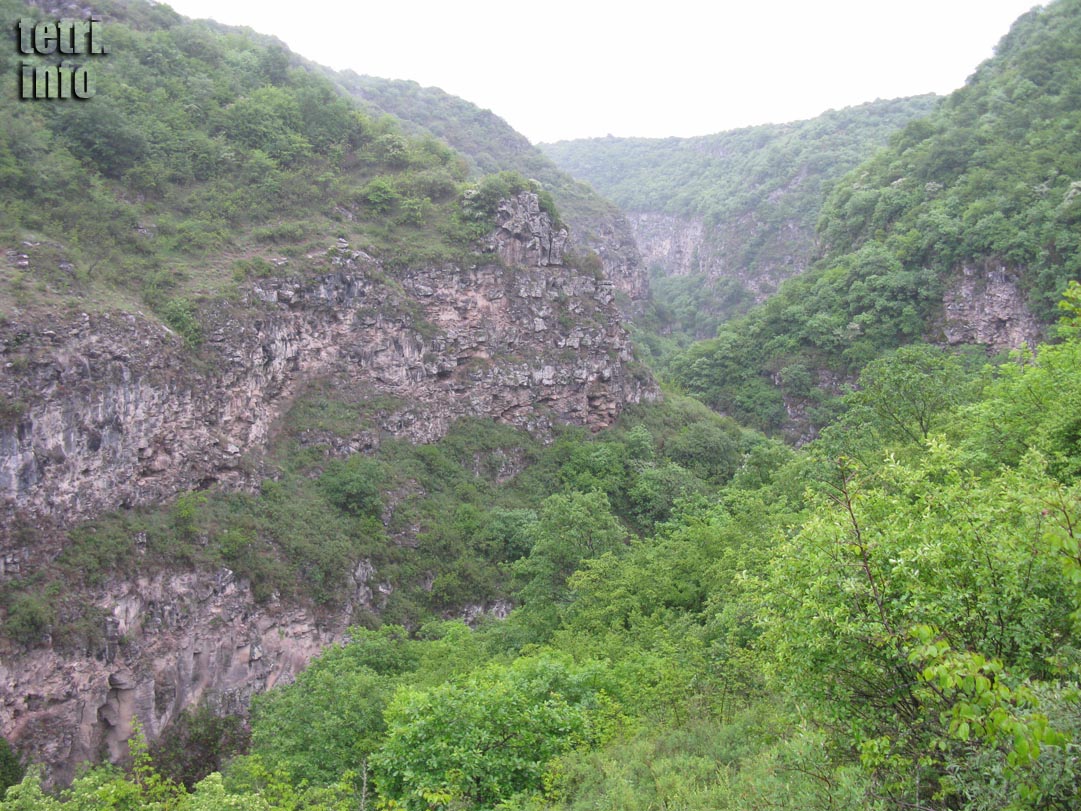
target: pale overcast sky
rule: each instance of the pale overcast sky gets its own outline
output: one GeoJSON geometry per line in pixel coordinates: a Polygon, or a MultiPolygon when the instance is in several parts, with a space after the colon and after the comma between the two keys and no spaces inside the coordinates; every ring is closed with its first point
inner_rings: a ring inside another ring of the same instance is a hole
{"type": "Polygon", "coordinates": [[[1038,3],[1028,0],[826,0],[731,2],[727,0],[672,0],[648,5],[606,0],[544,0],[540,2],[477,0],[374,0],[273,3],[266,0],[178,0],[168,3],[187,17],[206,17],[276,35],[296,52],[331,67],[436,86],[495,112],[534,142],[605,135],[662,137],[706,134],[748,125],[810,118],[826,110],[873,100],[931,92],[944,94],[960,86],[1020,15],[1038,3]]]}

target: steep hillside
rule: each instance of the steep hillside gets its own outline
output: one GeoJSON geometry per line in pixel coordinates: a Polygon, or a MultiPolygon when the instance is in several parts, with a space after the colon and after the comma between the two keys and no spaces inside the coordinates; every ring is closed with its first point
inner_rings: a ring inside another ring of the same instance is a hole
{"type": "Polygon", "coordinates": [[[913,119],[929,112],[938,100],[933,95],[875,102],[828,113],[808,121],[753,127],[696,138],[643,139],[610,137],[541,145],[541,149],[564,170],[588,183],[626,210],[645,262],[652,272],[655,297],[678,331],[700,338],[712,336],[720,322],[735,315],[774,292],[782,280],[807,270],[816,254],[815,225],[830,184],[873,154],[892,134],[913,119]]]}
{"type": "Polygon", "coordinates": [[[830,399],[841,381],[885,350],[920,338],[947,344],[979,343],[996,352],[1038,339],[1068,281],[1081,277],[1081,193],[1081,2],[1062,0],[1023,16],[966,85],[947,98],[929,117],[912,122],[892,139],[888,149],[838,182],[822,212],[818,233],[825,254],[815,270],[784,285],[777,296],[672,362],[676,380],[720,409],[763,426],[807,426],[824,418],[826,412],[812,412],[830,399]]]}
{"type": "Polygon", "coordinates": [[[625,298],[627,313],[640,314],[649,295],[648,279],[637,252],[630,223],[618,208],[560,169],[547,157],[497,115],[436,88],[422,87],[415,82],[358,75],[350,71],[329,75],[373,112],[390,114],[403,122],[406,128],[419,134],[432,135],[449,144],[467,158],[474,173],[488,173],[511,170],[538,181],[550,192],[568,224],[583,246],[597,254],[605,271],[625,298]]]}
{"type": "MultiPolygon", "coordinates": [[[[508,551],[470,552],[475,539],[433,540],[430,494],[450,480],[427,472],[442,451],[410,450],[474,421],[475,456],[463,463],[512,479],[535,446],[572,427],[591,433],[611,425],[627,405],[656,398],[656,384],[634,358],[611,280],[568,230],[544,188],[510,171],[471,179],[466,160],[435,136],[410,136],[389,118],[374,119],[281,44],[249,32],[185,20],[162,4],[104,0],[90,9],[44,0],[31,6],[0,0],[0,17],[13,20],[98,15],[97,32],[109,53],[86,58],[95,93],[89,100],[0,98],[0,502],[0,728],[65,779],[86,758],[121,755],[135,716],[153,738],[197,701],[230,712],[279,679],[290,680],[320,647],[341,636],[350,620],[386,612],[414,627],[435,616],[497,610],[507,591],[498,571],[508,551]],[[376,453],[398,454],[395,464],[365,458],[376,453]]],[[[16,77],[22,55],[8,48],[0,57],[0,72],[16,77]]],[[[455,480],[465,502],[482,477],[479,472],[455,480]]],[[[491,509],[478,492],[476,511],[491,509]]]]}

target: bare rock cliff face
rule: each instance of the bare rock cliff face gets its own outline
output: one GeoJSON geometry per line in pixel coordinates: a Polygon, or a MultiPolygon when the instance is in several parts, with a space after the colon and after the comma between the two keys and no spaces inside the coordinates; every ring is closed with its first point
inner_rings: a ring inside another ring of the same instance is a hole
{"type": "Polygon", "coordinates": [[[1044,328],[1028,309],[1019,284],[1019,275],[1017,271],[997,263],[988,262],[981,265],[964,265],[948,286],[944,296],[944,336],[947,344],[983,344],[996,351],[1020,348],[1024,344],[1033,347],[1044,337],[1044,328]]]}
{"type": "Polygon", "coordinates": [[[497,253],[504,264],[530,266],[559,266],[563,264],[563,254],[570,236],[566,228],[555,229],[548,213],[541,210],[539,198],[535,195],[523,195],[519,198],[502,201],[497,211],[497,221],[499,225],[490,248],[497,253]]]}
{"type": "Polygon", "coordinates": [[[666,276],[685,276],[702,272],[703,264],[708,264],[708,258],[703,256],[705,245],[704,226],[701,218],[683,218],[661,213],[649,212],[630,213],[629,218],[640,253],[647,266],[660,268],[666,276]]]}
{"type": "Polygon", "coordinates": [[[243,710],[252,694],[289,681],[324,647],[343,637],[345,621],[322,623],[305,610],[276,604],[256,606],[245,581],[237,581],[227,569],[217,573],[179,573],[110,584],[94,598],[97,606],[109,612],[104,644],[98,649],[78,656],[45,647],[0,659],[0,724],[5,735],[48,767],[51,781],[63,784],[72,779],[79,762],[104,758],[117,762],[125,757],[135,717],[152,740],[187,707],[202,701],[223,712],[243,710]]]}
{"type": "Polygon", "coordinates": [[[755,302],[761,302],[775,291],[786,278],[802,273],[809,268],[815,247],[814,235],[794,221],[778,226],[768,226],[756,220],[753,213],[712,230],[698,217],[684,217],[654,212],[640,212],[627,214],[643,261],[648,268],[659,267],[665,276],[700,275],[712,280],[735,279],[748,291],[755,302]]]}
{"type": "Polygon", "coordinates": [[[558,421],[599,429],[611,424],[625,404],[656,395],[650,377],[628,370],[633,350],[613,302],[613,284],[560,265],[566,232],[553,232],[545,216],[537,218],[535,195],[523,194],[491,241],[496,255],[520,263],[511,269],[495,263],[467,268],[451,266],[410,270],[388,279],[378,262],[343,245],[309,260],[326,271],[254,283],[239,304],[212,304],[202,313],[204,345],[197,358],[158,322],[133,314],[71,315],[66,322],[26,323],[13,319],[0,328],[7,369],[0,392],[20,409],[0,424],[0,493],[7,526],[16,518],[32,521],[84,519],[110,509],[161,501],[187,488],[240,480],[239,457],[265,442],[283,407],[307,380],[333,375],[337,384],[395,396],[404,404],[388,425],[390,432],[422,443],[439,439],[458,416],[485,416],[542,433],[558,421]]]}
{"type": "MultiPolygon", "coordinates": [[[[610,424],[626,404],[657,397],[656,384],[632,362],[632,349],[614,302],[613,283],[561,264],[567,234],[551,228],[534,195],[524,194],[505,204],[500,228],[492,235],[493,261],[470,267],[423,267],[389,275],[377,261],[343,243],[309,257],[304,273],[250,283],[237,302],[208,304],[200,314],[204,342],[196,353],[156,320],[132,313],[72,314],[46,323],[15,317],[0,326],[0,403],[0,580],[30,576],[56,548],[26,546],[18,526],[61,527],[121,507],[157,503],[196,486],[247,487],[255,482],[249,461],[273,434],[281,414],[310,381],[331,379],[341,390],[387,396],[399,406],[381,422],[386,433],[420,442],[435,441],[461,416],[490,417],[544,435],[558,422],[600,429],[610,424]]],[[[0,651],[0,731],[17,741],[34,742],[35,753],[63,781],[78,761],[101,754],[118,757],[136,714],[153,738],[186,706],[202,698],[243,705],[251,693],[289,679],[322,647],[341,636],[353,606],[378,607],[380,584],[368,583],[372,570],[358,561],[355,601],[338,617],[319,619],[303,609],[283,605],[255,606],[247,585],[227,572],[165,574],[136,582],[111,582],[92,598],[107,618],[104,647],[75,658],[48,648],[0,651]]]]}
{"type": "Polygon", "coordinates": [[[615,290],[622,294],[626,300],[625,315],[633,316],[640,314],[650,296],[649,280],[647,266],[636,242],[634,229],[631,220],[620,215],[595,223],[590,245],[601,259],[605,277],[611,280],[615,290]]]}

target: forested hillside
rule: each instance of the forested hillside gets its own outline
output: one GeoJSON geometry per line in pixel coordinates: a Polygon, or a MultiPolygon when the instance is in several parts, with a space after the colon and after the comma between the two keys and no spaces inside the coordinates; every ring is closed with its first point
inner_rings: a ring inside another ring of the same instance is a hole
{"type": "MultiPolygon", "coordinates": [[[[26,104],[5,93],[2,100],[5,125],[0,132],[0,205],[4,244],[18,246],[32,272],[5,276],[0,292],[3,302],[36,307],[58,294],[131,307],[146,303],[177,325],[189,297],[228,295],[240,278],[269,274],[272,261],[294,261],[329,238],[346,238],[393,266],[467,256],[487,230],[500,194],[526,185],[523,179],[497,181],[464,208],[459,203],[470,173],[468,161],[433,136],[409,137],[391,117],[366,115],[331,82],[269,38],[208,23],[185,20],[165,5],[103,1],[94,7],[105,17],[100,28],[111,52],[91,62],[96,96],[90,104],[26,104]]],[[[17,77],[20,54],[9,48],[0,55],[0,69],[17,77]]],[[[34,14],[15,0],[4,0],[5,19],[34,14]]]]}
{"type": "Polygon", "coordinates": [[[820,425],[828,412],[813,413],[837,391],[837,382],[893,346],[924,339],[951,343],[977,340],[997,349],[1026,337],[1031,343],[1037,322],[1047,323],[1068,281],[1081,275],[1081,194],[1081,3],[1065,0],[1023,16],[965,86],[947,98],[930,116],[907,125],[878,156],[837,183],[822,212],[818,232],[824,255],[814,270],[786,284],[776,296],[744,317],[723,326],[715,339],[695,345],[671,363],[675,381],[719,409],[757,426],[777,428],[786,422],[786,405],[798,401],[820,425]],[[990,316],[985,327],[972,324],[979,316],[990,316]]]}
{"type": "Polygon", "coordinates": [[[542,145],[542,150],[564,170],[586,181],[629,213],[643,254],[651,264],[652,290],[667,328],[691,337],[712,337],[718,325],[774,292],[783,279],[804,271],[818,254],[814,228],[829,188],[837,179],[873,155],[899,128],[933,110],[937,97],[920,97],[876,102],[826,113],[808,121],[757,126],[695,138],[644,139],[611,137],[542,145]]]}

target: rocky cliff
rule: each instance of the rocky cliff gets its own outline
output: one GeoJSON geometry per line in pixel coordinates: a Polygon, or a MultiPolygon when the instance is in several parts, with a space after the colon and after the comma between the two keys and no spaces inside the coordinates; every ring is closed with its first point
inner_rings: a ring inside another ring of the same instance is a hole
{"type": "Polygon", "coordinates": [[[947,344],[982,344],[996,351],[1002,351],[1020,348],[1023,344],[1033,348],[1046,337],[1046,328],[1032,313],[1027,305],[1020,286],[1021,272],[997,262],[966,263],[952,276],[944,295],[943,336],[947,344]]]}
{"type": "MultiPolygon", "coordinates": [[[[199,314],[202,342],[195,350],[157,321],[133,312],[72,313],[46,321],[16,315],[0,327],[5,372],[0,387],[5,406],[0,431],[1,556],[4,580],[32,577],[58,550],[66,526],[109,510],[159,502],[192,488],[250,486],[259,480],[259,455],[291,401],[312,381],[330,381],[339,391],[386,396],[394,405],[381,420],[381,433],[427,443],[442,436],[459,416],[489,417],[545,436],[557,422],[601,428],[613,422],[625,404],[657,396],[654,382],[637,368],[614,302],[612,281],[580,272],[563,261],[567,232],[554,229],[531,193],[503,203],[485,261],[394,272],[342,241],[310,254],[293,273],[243,284],[237,300],[207,302],[199,314]],[[48,530],[30,545],[19,526],[48,530]]],[[[371,567],[357,561],[355,598],[338,616],[317,618],[305,609],[278,604],[255,606],[246,583],[229,573],[167,572],[129,582],[110,582],[90,597],[104,616],[104,644],[76,658],[45,647],[5,650],[0,668],[0,731],[29,744],[62,780],[79,760],[102,753],[117,756],[137,714],[152,738],[184,708],[200,698],[242,704],[251,693],[293,676],[319,648],[340,636],[354,606],[379,607],[371,567]]],[[[358,431],[357,448],[379,440],[358,431]]]]}
{"type": "MultiPolygon", "coordinates": [[[[729,279],[737,282],[747,291],[754,302],[762,301],[775,291],[784,278],[801,273],[809,267],[815,250],[814,232],[794,219],[767,227],[757,221],[752,213],[716,229],[709,228],[700,217],[675,215],[656,212],[631,212],[628,217],[637,246],[647,267],[657,269],[665,277],[700,275],[711,280],[729,279]]],[[[713,306],[708,301],[702,304],[707,308],[713,306]]]]}
{"type": "Polygon", "coordinates": [[[511,170],[538,181],[552,194],[564,219],[570,224],[580,248],[596,254],[619,296],[626,316],[640,315],[649,300],[649,281],[628,221],[621,211],[584,184],[578,183],[561,170],[541,151],[494,113],[433,87],[423,87],[415,82],[359,75],[351,71],[328,72],[329,76],[363,104],[377,113],[394,115],[411,131],[433,135],[451,145],[479,172],[490,173],[511,170]]]}

